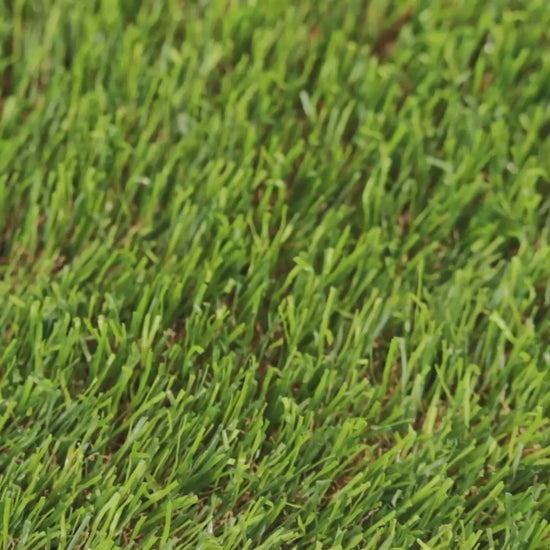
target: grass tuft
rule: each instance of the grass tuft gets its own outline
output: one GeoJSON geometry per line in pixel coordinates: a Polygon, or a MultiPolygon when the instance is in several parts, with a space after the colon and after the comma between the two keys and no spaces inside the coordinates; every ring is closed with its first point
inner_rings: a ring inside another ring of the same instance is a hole
{"type": "Polygon", "coordinates": [[[550,547],[550,215],[549,9],[546,1],[378,0],[256,2],[251,0],[149,1],[18,0],[0,5],[0,548],[5,550],[230,549],[508,549],[543,550],[550,547]]]}

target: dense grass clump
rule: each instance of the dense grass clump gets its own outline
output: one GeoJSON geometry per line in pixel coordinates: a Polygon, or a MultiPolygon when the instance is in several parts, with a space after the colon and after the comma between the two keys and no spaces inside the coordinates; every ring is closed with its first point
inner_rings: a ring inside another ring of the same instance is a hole
{"type": "Polygon", "coordinates": [[[23,550],[200,549],[204,550],[353,549],[549,549],[550,545],[550,14],[548,0],[348,0],[344,1],[168,0],[12,0],[0,6],[0,548],[23,550]]]}

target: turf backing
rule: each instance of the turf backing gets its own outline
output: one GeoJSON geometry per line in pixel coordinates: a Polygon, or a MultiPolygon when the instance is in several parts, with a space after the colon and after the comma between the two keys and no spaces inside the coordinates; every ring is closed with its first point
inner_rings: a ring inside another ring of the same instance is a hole
{"type": "Polygon", "coordinates": [[[0,13],[0,549],[154,549],[248,550],[550,549],[550,217],[550,11],[547,0],[307,0],[147,0],[5,0],[0,13]]]}

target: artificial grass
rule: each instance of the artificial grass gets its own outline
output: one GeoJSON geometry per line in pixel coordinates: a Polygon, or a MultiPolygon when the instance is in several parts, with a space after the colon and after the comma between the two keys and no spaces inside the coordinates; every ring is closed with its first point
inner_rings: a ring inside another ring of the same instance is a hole
{"type": "Polygon", "coordinates": [[[550,549],[549,209],[550,205],[550,11],[547,0],[275,1],[12,0],[0,6],[0,395],[0,547],[4,549],[453,549],[550,549]]]}

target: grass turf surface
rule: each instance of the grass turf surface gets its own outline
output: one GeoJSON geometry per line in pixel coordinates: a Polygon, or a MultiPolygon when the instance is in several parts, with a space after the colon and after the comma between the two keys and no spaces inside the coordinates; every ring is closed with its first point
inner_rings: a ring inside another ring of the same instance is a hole
{"type": "Polygon", "coordinates": [[[415,1],[132,1],[13,0],[0,7],[0,393],[0,547],[4,549],[406,549],[546,549],[550,547],[550,356],[548,352],[550,288],[549,210],[550,206],[550,12],[546,1],[415,1]]]}

